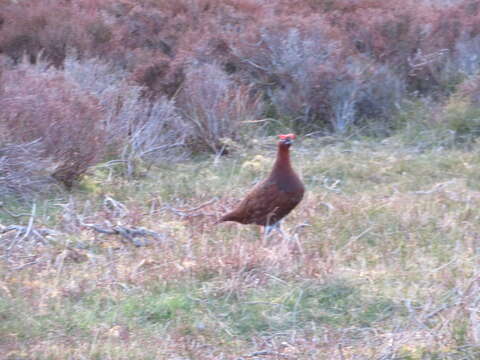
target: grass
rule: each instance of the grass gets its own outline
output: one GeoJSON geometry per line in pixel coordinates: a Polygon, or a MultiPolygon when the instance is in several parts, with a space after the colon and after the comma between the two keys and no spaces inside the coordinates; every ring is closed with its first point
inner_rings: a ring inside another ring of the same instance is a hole
{"type": "MultiPolygon", "coordinates": [[[[480,354],[479,288],[480,178],[479,145],[466,149],[451,147],[418,147],[402,134],[381,141],[368,139],[328,141],[309,139],[295,145],[293,162],[304,179],[308,192],[304,201],[283,223],[291,238],[287,240],[275,235],[264,245],[256,227],[225,224],[213,226],[214,220],[268,172],[276,153],[269,138],[255,147],[222,159],[206,158],[156,169],[145,176],[129,181],[102,167],[92,171],[73,195],[38,200],[34,228],[48,227],[59,232],[46,237],[43,245],[29,236],[7,252],[13,233],[0,234],[3,251],[0,264],[0,348],[4,359],[211,359],[282,358],[304,359],[476,359],[480,354]],[[97,233],[77,221],[88,223],[146,227],[162,235],[159,239],[148,239],[149,246],[135,247],[116,236],[97,233]],[[116,206],[105,199],[117,200],[116,206]]],[[[0,210],[0,224],[28,224],[29,215],[15,218],[0,210]]],[[[31,205],[5,201],[3,206],[17,213],[30,213],[31,205]]]]}

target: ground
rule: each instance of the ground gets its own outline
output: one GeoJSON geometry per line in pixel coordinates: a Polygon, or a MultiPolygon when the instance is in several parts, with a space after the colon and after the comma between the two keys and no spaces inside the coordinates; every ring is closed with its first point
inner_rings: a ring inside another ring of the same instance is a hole
{"type": "Polygon", "coordinates": [[[480,145],[473,144],[470,148],[418,146],[398,136],[386,139],[304,138],[293,146],[293,165],[303,177],[307,190],[305,201],[282,222],[288,238],[276,234],[264,242],[258,227],[229,223],[213,225],[220,214],[232,207],[254,183],[267,174],[275,156],[274,140],[269,138],[225,156],[196,158],[178,165],[163,165],[128,180],[112,169],[100,166],[92,170],[73,193],[37,199],[32,217],[32,203],[3,202],[0,211],[0,225],[31,225],[29,233],[12,230],[0,234],[0,358],[11,359],[476,359],[480,357],[480,267],[479,260],[480,238],[480,145]],[[104,234],[97,229],[145,227],[156,235],[135,238],[135,244],[118,234],[104,234]],[[54,230],[35,237],[34,230],[54,230]]]}

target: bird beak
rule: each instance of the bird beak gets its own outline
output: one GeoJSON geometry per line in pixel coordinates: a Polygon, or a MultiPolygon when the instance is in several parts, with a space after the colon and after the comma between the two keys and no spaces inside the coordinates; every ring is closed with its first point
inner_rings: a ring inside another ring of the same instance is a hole
{"type": "Polygon", "coordinates": [[[294,140],[292,138],[288,137],[289,138],[285,138],[284,141],[285,144],[289,145],[293,144],[294,140]]]}

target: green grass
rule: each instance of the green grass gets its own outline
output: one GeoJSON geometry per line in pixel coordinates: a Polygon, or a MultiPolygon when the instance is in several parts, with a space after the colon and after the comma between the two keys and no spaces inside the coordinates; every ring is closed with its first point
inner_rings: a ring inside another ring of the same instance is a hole
{"type": "MultiPolygon", "coordinates": [[[[475,359],[479,352],[476,336],[480,326],[476,321],[478,287],[475,280],[479,273],[478,256],[480,225],[480,164],[476,143],[468,147],[418,146],[419,139],[404,133],[381,141],[374,139],[306,139],[293,147],[293,162],[307,185],[306,199],[283,223],[291,239],[283,239],[276,234],[264,244],[256,227],[231,224],[212,225],[219,214],[232,207],[254,183],[266,175],[276,154],[269,138],[256,147],[222,159],[204,158],[154,169],[145,176],[127,180],[100,167],[91,171],[70,198],[66,195],[38,200],[34,226],[53,228],[60,232],[41,245],[27,239],[0,259],[0,348],[5,358],[66,359],[70,358],[107,359],[238,359],[263,350],[297,359],[475,359]],[[145,227],[162,234],[162,240],[150,240],[150,246],[136,248],[112,235],[99,234],[74,222],[73,212],[87,223],[145,227]],[[107,195],[124,205],[124,213],[104,203],[107,195]]],[[[4,200],[4,207],[16,213],[30,213],[32,204],[4,200]]],[[[27,224],[29,216],[14,218],[0,210],[0,224],[27,224]]],[[[4,234],[1,239],[7,245],[15,234],[4,234]]]]}
{"type": "Polygon", "coordinates": [[[258,335],[271,336],[279,332],[308,329],[313,332],[312,324],[340,329],[346,326],[371,327],[375,322],[384,322],[396,314],[401,317],[401,307],[389,299],[373,297],[369,294],[364,294],[359,288],[340,280],[333,280],[329,283],[307,281],[294,285],[275,282],[264,287],[250,290],[240,295],[225,294],[217,296],[199,286],[154,288],[141,293],[116,297],[94,291],[81,296],[50,301],[42,307],[41,314],[33,312],[27,316],[23,311],[29,306],[24,302],[20,303],[6,299],[0,300],[0,317],[2,321],[0,331],[5,338],[13,334],[20,343],[34,340],[53,341],[59,336],[87,342],[99,326],[109,330],[120,324],[132,329],[137,329],[143,337],[160,336],[167,337],[173,327],[183,335],[208,334],[213,337],[222,336],[226,342],[238,339],[246,341],[258,335]]]}

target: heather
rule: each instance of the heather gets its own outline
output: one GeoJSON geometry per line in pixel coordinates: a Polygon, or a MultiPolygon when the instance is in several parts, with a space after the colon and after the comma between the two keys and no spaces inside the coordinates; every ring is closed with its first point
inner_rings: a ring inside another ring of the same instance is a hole
{"type": "Polygon", "coordinates": [[[480,351],[478,236],[480,101],[480,0],[413,1],[375,0],[290,1],[234,0],[125,1],[8,0],[0,2],[0,352],[5,359],[97,359],[477,359],[480,351]],[[275,158],[275,134],[294,132],[299,140],[292,148],[292,161],[307,189],[305,200],[284,221],[285,238],[276,233],[266,242],[257,227],[214,223],[237,203],[254,184],[266,177],[275,158]]]}

